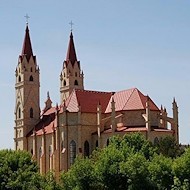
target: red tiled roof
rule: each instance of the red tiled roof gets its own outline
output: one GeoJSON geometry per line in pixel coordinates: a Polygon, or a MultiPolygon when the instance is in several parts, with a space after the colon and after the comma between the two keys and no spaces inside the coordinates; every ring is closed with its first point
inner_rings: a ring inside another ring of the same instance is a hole
{"type": "Polygon", "coordinates": [[[78,110],[79,104],[82,112],[92,113],[97,112],[97,107],[98,103],[100,103],[102,110],[102,112],[105,112],[107,106],[112,94],[111,92],[106,92],[90,91],[84,90],[74,89],[70,97],[67,99],[66,104],[67,110],[70,112],[77,112],[78,110]]]}
{"type": "MultiPolygon", "coordinates": [[[[56,107],[53,107],[49,109],[44,113],[43,113],[42,117],[39,122],[35,125],[35,130],[37,136],[43,134],[44,131],[46,135],[47,134],[48,134],[53,132],[53,128],[56,128],[57,126],[56,118],[55,115],[56,107]]],[[[33,131],[34,129],[32,129],[28,134],[27,136],[31,136],[33,135],[33,131]]]]}
{"type": "MultiPolygon", "coordinates": [[[[146,107],[147,96],[145,96],[136,88],[132,88],[127,90],[116,92],[113,96],[115,103],[115,107],[116,111],[129,110],[138,110],[145,109],[146,107]]],[[[159,109],[150,98],[150,110],[160,111],[159,110],[159,109]]],[[[105,112],[107,113],[111,112],[111,98],[108,105],[108,106],[105,112]]]]}
{"type": "MultiPolygon", "coordinates": [[[[110,113],[111,111],[111,105],[112,97],[114,98],[116,111],[138,110],[142,110],[147,108],[146,107],[147,96],[144,96],[137,88],[133,88],[131,89],[117,92],[112,96],[113,92],[107,92],[91,91],[75,89],[73,91],[67,100],[65,104],[69,112],[78,112],[79,106],[80,104],[81,108],[81,111],[84,112],[93,112],[93,113],[97,111],[97,106],[99,102],[102,108],[102,113],[110,113]]],[[[150,98],[150,109],[154,111],[159,111],[159,109],[150,98]]]]}

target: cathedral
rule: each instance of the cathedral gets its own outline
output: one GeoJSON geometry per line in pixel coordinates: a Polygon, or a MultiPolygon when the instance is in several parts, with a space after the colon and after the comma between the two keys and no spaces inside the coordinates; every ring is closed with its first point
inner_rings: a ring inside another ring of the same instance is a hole
{"type": "Polygon", "coordinates": [[[26,150],[32,154],[33,159],[37,161],[41,173],[44,174],[50,171],[55,171],[55,175],[58,177],[61,171],[67,171],[74,162],[77,155],[88,157],[97,147],[102,148],[109,144],[109,138],[115,135],[124,136],[122,135],[137,132],[142,133],[146,138],[154,143],[158,143],[161,138],[165,136],[173,136],[179,144],[178,127],[178,107],[174,98],[172,105],[173,109],[173,114],[171,118],[167,114],[166,108],[158,108],[151,98],[143,94],[139,89],[135,88],[128,89],[115,92],[107,92],[86,90],[84,86],[84,75],[82,71],[80,62],[77,58],[72,31],[71,31],[65,60],[60,65],[60,76],[56,76],[60,81],[60,105],[52,106],[52,102],[48,92],[44,108],[40,110],[40,74],[36,56],[33,53],[32,44],[30,39],[29,28],[27,24],[21,53],[18,58],[18,62],[15,73],[16,78],[15,89],[16,98],[15,105],[15,116],[14,139],[16,150],[26,150]]]}

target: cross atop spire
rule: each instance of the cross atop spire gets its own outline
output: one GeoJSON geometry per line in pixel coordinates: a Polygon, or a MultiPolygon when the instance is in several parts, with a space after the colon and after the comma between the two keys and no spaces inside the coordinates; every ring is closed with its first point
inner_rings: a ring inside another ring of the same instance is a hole
{"type": "Polygon", "coordinates": [[[28,21],[30,17],[29,17],[27,13],[24,17],[26,18],[26,25],[28,25],[28,21]]]}
{"type": "Polygon", "coordinates": [[[72,33],[74,22],[73,24],[72,19],[70,23],[69,23],[71,27],[71,31],[72,33]]]}

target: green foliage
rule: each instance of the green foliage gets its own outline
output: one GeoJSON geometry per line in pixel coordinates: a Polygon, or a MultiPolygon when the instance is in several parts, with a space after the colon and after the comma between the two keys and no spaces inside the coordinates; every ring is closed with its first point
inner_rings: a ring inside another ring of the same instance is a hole
{"type": "Polygon", "coordinates": [[[123,185],[127,182],[125,179],[125,178],[120,171],[120,164],[124,159],[123,153],[116,147],[118,146],[113,146],[112,143],[109,147],[109,148],[102,149],[100,154],[94,165],[94,169],[97,177],[96,180],[98,182],[99,186],[99,188],[108,189],[122,189],[123,185]]]}
{"type": "Polygon", "coordinates": [[[109,146],[108,146],[103,149],[99,149],[93,152],[92,156],[89,158],[77,158],[75,163],[68,172],[63,173],[61,179],[65,190],[85,190],[89,189],[94,190],[96,189],[101,190],[124,190],[122,189],[135,190],[143,189],[164,190],[168,189],[177,190],[189,190],[190,170],[190,149],[183,154],[181,152],[179,148],[176,144],[173,138],[167,137],[161,140],[157,146],[154,146],[139,133],[135,133],[122,137],[116,136],[111,138],[109,146]]]}
{"type": "Polygon", "coordinates": [[[150,189],[151,187],[150,180],[149,182],[148,175],[148,171],[147,169],[148,163],[145,157],[142,153],[137,153],[134,153],[128,156],[127,159],[120,164],[120,167],[122,175],[125,176],[125,180],[127,180],[127,185],[123,187],[124,183],[122,182],[121,181],[122,187],[121,189],[123,189],[125,188],[130,190],[135,189],[150,189]]]}
{"type": "Polygon", "coordinates": [[[177,177],[174,177],[174,184],[172,186],[171,190],[189,190],[190,189],[190,185],[189,180],[185,179],[185,180],[181,182],[177,177]]]}
{"type": "Polygon", "coordinates": [[[154,188],[159,189],[171,189],[171,186],[173,183],[172,164],[172,159],[170,158],[164,157],[163,155],[159,155],[155,154],[148,167],[150,179],[154,188]]]}
{"type": "Polygon", "coordinates": [[[185,153],[182,153],[176,144],[173,138],[167,137],[161,140],[159,144],[155,146],[144,138],[144,136],[138,133],[134,133],[123,137],[116,136],[111,138],[109,146],[102,149],[96,149],[90,158],[84,158],[78,157],[68,172],[61,173],[61,183],[56,182],[54,175],[54,173],[50,172],[44,176],[39,175],[37,164],[31,159],[31,155],[27,152],[21,151],[4,150],[0,151],[0,190],[6,190],[10,189],[17,190],[59,190],[63,189],[68,190],[116,190],[139,190],[143,189],[164,190],[168,189],[177,190],[190,190],[190,149],[186,149],[185,153]]]}
{"type": "Polygon", "coordinates": [[[41,188],[44,190],[60,190],[62,189],[61,185],[57,183],[53,172],[49,172],[44,176],[42,177],[41,182],[41,188]]]}
{"type": "Polygon", "coordinates": [[[176,143],[175,139],[174,137],[166,136],[166,137],[161,139],[159,143],[157,144],[158,152],[162,154],[167,157],[176,158],[176,157],[181,155],[183,152],[176,143]]]}
{"type": "Polygon", "coordinates": [[[0,153],[0,189],[4,190],[9,189],[17,189],[15,190],[23,189],[21,190],[28,189],[32,189],[30,190],[39,189],[40,187],[40,182],[39,182],[41,178],[39,174],[38,173],[38,168],[35,162],[31,160],[31,156],[28,152],[20,151],[5,150],[1,150],[0,153]]]}
{"type": "Polygon", "coordinates": [[[66,172],[62,173],[61,178],[61,179],[63,182],[64,189],[69,190],[86,190],[93,189],[94,186],[96,186],[95,182],[95,178],[94,174],[93,165],[90,159],[84,158],[85,159],[79,158],[77,158],[74,164],[68,172],[66,172]]]}
{"type": "Polygon", "coordinates": [[[173,165],[173,172],[176,177],[181,181],[179,182],[184,182],[184,180],[186,180],[190,181],[190,147],[188,150],[187,148],[185,152],[182,156],[175,159],[173,165]]]}

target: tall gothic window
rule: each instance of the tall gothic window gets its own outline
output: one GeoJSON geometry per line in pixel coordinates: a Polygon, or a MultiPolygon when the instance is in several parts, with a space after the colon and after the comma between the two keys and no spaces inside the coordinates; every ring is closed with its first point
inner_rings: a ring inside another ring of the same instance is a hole
{"type": "Polygon", "coordinates": [[[19,74],[18,81],[19,82],[21,82],[21,76],[19,74]]]}
{"type": "Polygon", "coordinates": [[[62,85],[66,86],[66,81],[64,79],[64,84],[62,85]]]}
{"type": "Polygon", "coordinates": [[[96,148],[98,148],[98,140],[96,140],[96,148]]]}
{"type": "Polygon", "coordinates": [[[72,165],[73,164],[76,157],[76,145],[75,141],[72,140],[70,143],[70,165],[72,165]]]}
{"type": "Polygon", "coordinates": [[[31,75],[29,79],[29,81],[33,81],[33,76],[31,75]]]}
{"type": "Polygon", "coordinates": [[[21,109],[19,107],[18,112],[18,117],[20,120],[21,116],[21,109]]]}
{"type": "Polygon", "coordinates": [[[30,108],[30,118],[33,118],[33,108],[30,108]]]}
{"type": "Polygon", "coordinates": [[[84,146],[84,157],[89,157],[89,142],[87,141],[85,141],[84,146]]]}
{"type": "Polygon", "coordinates": [[[107,147],[109,144],[109,137],[107,140],[107,147]]]}

